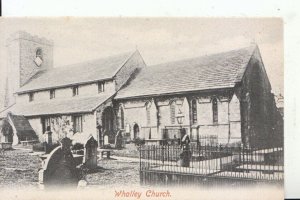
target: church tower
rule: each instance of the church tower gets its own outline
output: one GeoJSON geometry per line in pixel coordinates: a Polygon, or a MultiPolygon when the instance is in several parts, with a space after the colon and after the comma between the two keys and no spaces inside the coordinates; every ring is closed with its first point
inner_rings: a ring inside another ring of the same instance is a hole
{"type": "Polygon", "coordinates": [[[14,94],[18,89],[29,81],[34,75],[40,71],[49,69],[53,68],[53,41],[38,37],[39,36],[33,36],[26,32],[21,31],[11,35],[11,36],[7,41],[6,47],[7,49],[7,79],[5,88],[6,92],[5,97],[5,108],[15,103],[15,98],[14,94]]]}

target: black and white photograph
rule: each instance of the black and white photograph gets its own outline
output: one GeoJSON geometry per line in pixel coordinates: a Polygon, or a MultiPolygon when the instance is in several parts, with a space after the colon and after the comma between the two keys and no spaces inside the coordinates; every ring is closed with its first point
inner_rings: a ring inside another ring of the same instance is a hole
{"type": "MultiPolygon", "coordinates": [[[[199,195],[227,189],[237,197],[239,192],[245,195],[247,191],[263,199],[284,199],[284,65],[283,20],[279,18],[221,18],[115,17],[66,17],[48,18],[38,17],[16,18],[0,18],[0,191],[22,191],[29,193],[72,191],[87,193],[100,190],[106,199],[179,199],[181,191],[189,191],[190,199],[198,199],[199,195]]],[[[91,199],[102,199],[93,195],[91,199]]]]}

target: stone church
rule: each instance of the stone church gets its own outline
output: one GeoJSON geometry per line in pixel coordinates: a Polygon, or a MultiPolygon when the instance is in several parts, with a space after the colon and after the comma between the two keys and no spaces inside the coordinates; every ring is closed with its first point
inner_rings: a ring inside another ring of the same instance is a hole
{"type": "MultiPolygon", "coordinates": [[[[283,142],[283,120],[277,109],[269,80],[265,70],[258,46],[253,46],[216,54],[199,57],[151,66],[147,66],[138,50],[108,57],[63,67],[53,67],[53,42],[44,38],[33,36],[25,32],[18,32],[10,37],[7,41],[8,61],[7,65],[8,75],[5,87],[6,91],[5,100],[6,108],[0,112],[0,117],[9,121],[12,127],[14,136],[13,143],[16,144],[23,140],[22,134],[27,134],[26,140],[37,138],[42,142],[44,133],[48,127],[53,133],[53,140],[56,141],[66,136],[78,140],[93,135],[101,144],[108,143],[114,143],[115,136],[119,131],[123,136],[123,140],[129,142],[138,139],[142,139],[151,144],[159,144],[164,141],[180,138],[180,129],[184,128],[193,142],[205,142],[230,145],[243,143],[248,146],[264,146],[283,142]],[[33,130],[25,132],[21,129],[17,129],[24,122],[33,130]]],[[[1,135],[1,142],[7,140],[5,136],[1,135]]]]}

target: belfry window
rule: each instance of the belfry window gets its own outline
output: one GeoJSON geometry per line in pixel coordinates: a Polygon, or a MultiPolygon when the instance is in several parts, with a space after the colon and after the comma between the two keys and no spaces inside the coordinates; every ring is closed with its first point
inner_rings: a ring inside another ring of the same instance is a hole
{"type": "Polygon", "coordinates": [[[42,56],[43,52],[42,54],[42,49],[38,48],[36,51],[36,57],[39,57],[42,61],[43,59],[43,54],[42,56]]]}
{"type": "Polygon", "coordinates": [[[34,61],[39,68],[42,64],[43,62],[43,56],[42,49],[38,48],[36,51],[36,59],[35,57],[34,61]]]}

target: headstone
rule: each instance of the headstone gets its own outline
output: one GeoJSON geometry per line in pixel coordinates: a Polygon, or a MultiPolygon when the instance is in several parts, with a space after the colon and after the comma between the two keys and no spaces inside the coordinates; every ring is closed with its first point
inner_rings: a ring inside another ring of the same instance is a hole
{"type": "Polygon", "coordinates": [[[39,172],[39,180],[40,184],[43,184],[45,189],[49,188],[58,187],[76,187],[78,183],[79,179],[79,175],[73,156],[71,152],[71,145],[72,141],[68,138],[63,138],[61,141],[61,146],[56,147],[48,156],[44,163],[42,168],[39,172]]]}
{"type": "Polygon", "coordinates": [[[52,141],[52,132],[49,130],[47,130],[44,134],[44,139],[43,146],[44,144],[45,153],[51,153],[49,152],[53,149],[52,144],[53,146],[52,141]]]}
{"type": "Polygon", "coordinates": [[[86,142],[84,146],[85,150],[84,151],[84,157],[83,161],[85,165],[88,169],[93,169],[97,167],[97,149],[98,145],[96,140],[95,140],[93,136],[90,136],[86,142]]]}
{"type": "Polygon", "coordinates": [[[108,137],[106,134],[104,137],[104,145],[108,145],[109,144],[108,137]]]}

